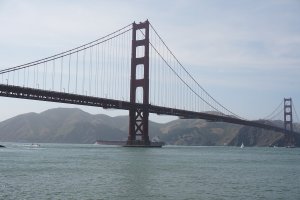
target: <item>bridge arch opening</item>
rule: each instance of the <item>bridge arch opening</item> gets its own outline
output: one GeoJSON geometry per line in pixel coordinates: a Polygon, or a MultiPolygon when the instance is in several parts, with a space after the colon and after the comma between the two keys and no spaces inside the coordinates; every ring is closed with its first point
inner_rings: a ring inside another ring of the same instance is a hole
{"type": "Polygon", "coordinates": [[[141,58],[145,57],[145,46],[137,46],[136,49],[136,58],[141,58]]]}
{"type": "Polygon", "coordinates": [[[144,79],[144,65],[142,64],[140,64],[136,66],[136,79],[144,79]]]}
{"type": "Polygon", "coordinates": [[[137,87],[136,90],[136,102],[139,103],[143,103],[144,98],[143,100],[143,98],[144,94],[143,96],[144,91],[143,87],[137,87]]]}
{"type": "Polygon", "coordinates": [[[136,30],[136,36],[135,34],[136,38],[137,41],[146,39],[146,29],[144,28],[140,28],[140,30],[139,28],[137,32],[136,30]]]}

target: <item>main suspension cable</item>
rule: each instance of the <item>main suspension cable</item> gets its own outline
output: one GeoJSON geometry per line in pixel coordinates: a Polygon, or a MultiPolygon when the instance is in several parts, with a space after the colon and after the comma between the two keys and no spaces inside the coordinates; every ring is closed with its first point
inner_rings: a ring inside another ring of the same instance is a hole
{"type": "Polygon", "coordinates": [[[67,56],[71,54],[79,52],[87,48],[89,48],[107,41],[125,33],[133,29],[132,28],[132,27],[127,30],[120,33],[116,35],[115,34],[127,28],[133,24],[130,24],[126,26],[105,36],[100,38],[93,41],[80,46],[54,55],[41,59],[31,62],[13,67],[8,68],[1,70],[0,69],[0,74],[1,74],[17,70],[29,67],[35,65],[39,64],[53,60],[58,59],[62,57],[67,56]],[[102,40],[106,38],[109,38],[103,41],[102,40]],[[115,36],[111,37],[109,37],[113,35],[115,36]]]}
{"type": "Polygon", "coordinates": [[[277,112],[278,109],[282,106],[283,102],[283,99],[280,104],[277,106],[275,110],[272,110],[274,111],[262,119],[268,120],[266,119],[272,119],[273,114],[276,112],[277,112]]]}
{"type": "Polygon", "coordinates": [[[300,122],[298,115],[293,102],[292,101],[292,106],[294,110],[296,116],[297,122],[300,122]]]}
{"type": "MultiPolygon", "coordinates": [[[[181,63],[177,58],[166,44],[162,38],[158,33],[154,27],[153,27],[151,23],[150,24],[151,27],[155,33],[159,38],[163,44],[167,49],[173,57],[181,67],[188,75],[197,85],[199,87],[216,103],[225,110],[229,113],[238,118],[242,118],[229,110],[226,108],[210,95],[195,79],[187,70],[181,63]]],[[[215,109],[213,106],[206,101],[193,91],[193,92],[209,105],[215,109]]],[[[217,108],[216,110],[220,112],[217,108]]],[[[151,46],[154,46],[151,44],[150,42],[151,46]]],[[[179,75],[177,74],[176,74],[177,76],[179,75]]],[[[174,71],[173,68],[172,70],[174,71]]]]}

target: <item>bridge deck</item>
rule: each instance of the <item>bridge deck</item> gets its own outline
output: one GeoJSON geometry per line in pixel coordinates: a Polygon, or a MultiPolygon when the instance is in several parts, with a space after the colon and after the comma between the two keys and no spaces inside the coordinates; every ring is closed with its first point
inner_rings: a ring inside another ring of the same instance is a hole
{"type": "Polygon", "coordinates": [[[224,122],[243,125],[256,127],[279,132],[285,133],[285,129],[277,126],[266,124],[256,121],[251,121],[235,118],[231,116],[211,114],[207,113],[190,111],[178,109],[164,107],[151,105],[145,105],[138,103],[133,104],[129,102],[125,101],[87,96],[60,92],[29,88],[10,85],[6,85],[0,84],[0,96],[35,100],[52,102],[56,102],[72,104],[92,106],[99,107],[116,109],[129,110],[132,108],[148,109],[150,113],[176,116],[185,118],[196,119],[203,119],[218,122],[224,122]]]}

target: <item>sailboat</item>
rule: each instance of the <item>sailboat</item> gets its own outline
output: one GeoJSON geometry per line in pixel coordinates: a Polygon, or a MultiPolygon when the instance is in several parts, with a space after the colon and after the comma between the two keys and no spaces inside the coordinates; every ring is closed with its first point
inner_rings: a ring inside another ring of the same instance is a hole
{"type": "Polygon", "coordinates": [[[240,148],[244,148],[244,146],[243,141],[240,147],[240,148]]]}

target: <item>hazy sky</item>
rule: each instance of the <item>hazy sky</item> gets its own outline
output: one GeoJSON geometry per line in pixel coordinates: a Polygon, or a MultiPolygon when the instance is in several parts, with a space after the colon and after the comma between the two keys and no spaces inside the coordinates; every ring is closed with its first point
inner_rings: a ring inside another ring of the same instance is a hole
{"type": "MultiPolygon", "coordinates": [[[[180,0],[151,0],[147,1],[111,0],[107,1],[95,0],[74,0],[70,1],[64,0],[0,0],[0,68],[3,69],[25,63],[57,53],[96,39],[109,33],[134,21],[139,22],[148,19],[157,29],[168,45],[183,64],[194,76],[201,85],[216,99],[238,115],[250,119],[256,119],[265,117],[275,109],[284,97],[292,97],[298,113],[300,113],[300,0],[294,0],[180,0]]],[[[110,111],[104,111],[98,108],[23,100],[0,97],[0,121],[16,115],[28,112],[40,112],[50,108],[63,107],[77,107],[91,113],[103,113],[111,115],[126,114],[128,112],[110,111]]],[[[156,121],[165,121],[166,118],[157,117],[156,121]]]]}

